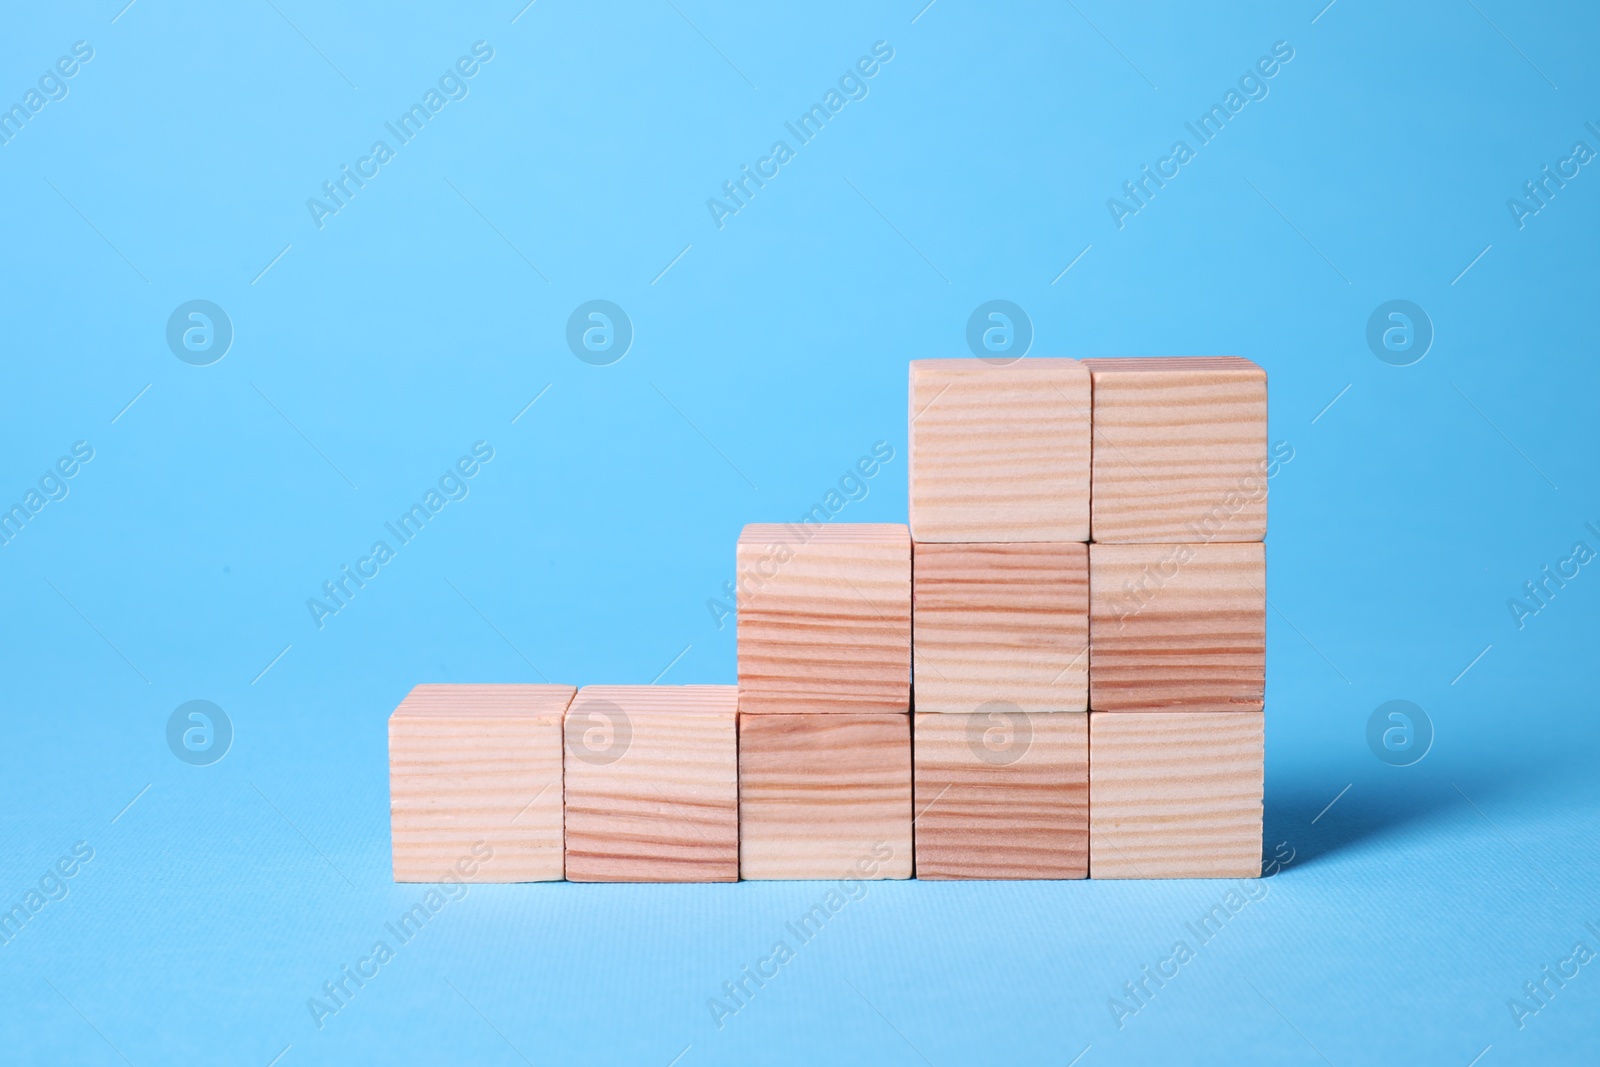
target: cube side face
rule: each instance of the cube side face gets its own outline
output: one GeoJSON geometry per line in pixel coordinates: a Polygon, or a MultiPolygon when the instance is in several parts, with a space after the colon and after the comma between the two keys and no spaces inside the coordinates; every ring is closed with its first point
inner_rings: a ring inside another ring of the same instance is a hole
{"type": "Polygon", "coordinates": [[[1084,365],[1072,359],[1034,358],[1000,366],[975,359],[920,360],[911,362],[909,417],[909,516],[913,539],[922,542],[1087,542],[1090,530],[1090,378],[1084,365]]]}
{"type": "Polygon", "coordinates": [[[911,561],[909,536],[846,543],[828,540],[765,542],[758,538],[741,538],[737,551],[737,645],[740,712],[762,714],[858,713],[905,713],[909,712],[911,665],[911,561]]]}
{"type": "MultiPolygon", "coordinates": [[[[567,720],[565,837],[567,879],[576,882],[712,882],[737,880],[739,843],[737,734],[735,713],[731,709],[706,713],[686,711],[634,713],[627,720],[625,745],[614,742],[622,727],[609,723],[612,743],[601,747],[584,744],[583,733],[608,729],[593,716],[581,691],[567,720]]],[[[626,710],[625,697],[617,702],[626,710]]]]}
{"type": "Polygon", "coordinates": [[[911,877],[913,861],[910,715],[739,715],[740,875],[746,879],[890,879],[911,877]]]}
{"type": "Polygon", "coordinates": [[[1268,457],[1266,372],[1243,359],[1087,360],[1093,384],[1092,537],[1100,543],[1174,543],[1188,541],[1260,541],[1266,534],[1268,457]],[[1130,369],[1129,364],[1159,364],[1159,369],[1130,369]]]}
{"type": "Polygon", "coordinates": [[[1261,875],[1264,750],[1264,715],[1257,713],[1090,713],[1090,876],[1094,878],[1253,878],[1261,875]]]}
{"type": "Polygon", "coordinates": [[[959,544],[921,543],[914,544],[913,585],[913,661],[916,711],[970,714],[989,702],[1002,702],[1024,712],[1084,712],[1088,706],[1089,666],[1089,546],[1079,543],[1042,544],[1036,543],[959,544]]]}
{"type": "Polygon", "coordinates": [[[1162,545],[1090,545],[1090,710],[1100,712],[1181,711],[1261,711],[1264,705],[1266,604],[1265,597],[1265,545],[1258,542],[1162,545]]]}
{"type": "Polygon", "coordinates": [[[563,848],[561,718],[554,715],[497,718],[398,714],[390,718],[389,729],[392,857],[395,882],[438,882],[447,872],[461,878],[461,860],[478,862],[472,881],[511,882],[561,880],[564,871],[563,848]]]}
{"type": "Polygon", "coordinates": [[[916,877],[920,879],[1080,879],[1089,872],[1089,779],[1088,716],[1083,713],[938,714],[920,712],[914,716],[914,764],[916,877]]]}

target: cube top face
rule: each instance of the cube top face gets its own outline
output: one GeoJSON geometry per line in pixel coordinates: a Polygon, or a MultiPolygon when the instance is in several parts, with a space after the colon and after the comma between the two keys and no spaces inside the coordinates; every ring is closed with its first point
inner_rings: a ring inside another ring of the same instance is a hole
{"type": "Polygon", "coordinates": [[[1173,543],[1185,541],[1257,541],[1265,538],[1268,459],[1267,438],[1267,381],[1264,369],[1242,357],[1164,357],[1084,360],[1092,380],[1094,433],[1091,531],[1096,543],[1173,543]]]}
{"type": "Polygon", "coordinates": [[[389,719],[391,833],[394,877],[397,882],[438,882],[446,876],[492,882],[556,880],[563,878],[563,790],[562,713],[573,689],[565,686],[418,686],[389,719]]]}
{"type": "Polygon", "coordinates": [[[748,527],[736,550],[739,711],[777,714],[909,712],[911,665],[911,543],[905,526],[872,526],[861,532],[843,525],[819,528],[809,540],[802,540],[793,527],[767,526],[748,527]]]}
{"type": "Polygon", "coordinates": [[[955,544],[919,542],[914,546],[913,585],[913,658],[916,711],[967,714],[990,702],[1004,702],[1023,712],[1084,712],[1088,707],[1089,663],[1089,546],[1081,543],[1015,543],[955,544]]]}
{"type": "Polygon", "coordinates": [[[924,879],[1077,879],[1088,875],[1089,766],[1087,715],[1054,713],[932,714],[918,712],[914,718],[914,752],[916,877],[924,879]]]}
{"type": "Polygon", "coordinates": [[[901,524],[841,523],[824,525],[765,523],[751,523],[742,529],[738,544],[742,547],[747,545],[759,547],[783,544],[793,545],[802,543],[818,549],[824,546],[885,545],[896,546],[909,543],[910,537],[908,526],[901,524]]]}
{"type": "Polygon", "coordinates": [[[737,880],[739,856],[737,690],[734,686],[690,685],[686,686],[589,686],[580,691],[568,711],[565,735],[565,843],[567,880],[587,882],[705,882],[737,880]]]}
{"type": "Polygon", "coordinates": [[[414,687],[392,714],[394,718],[430,718],[453,719],[497,718],[551,718],[560,720],[577,691],[574,686],[551,684],[422,684],[414,687]]]}
{"type": "Polygon", "coordinates": [[[1096,878],[1255,878],[1261,874],[1264,749],[1264,715],[1253,713],[1166,713],[1098,714],[1090,715],[1090,876],[1096,878]]]}
{"type": "Polygon", "coordinates": [[[740,874],[747,879],[910,878],[912,871],[912,796],[910,715],[739,715],[740,874]]]}
{"type": "Polygon", "coordinates": [[[1097,712],[1198,711],[1214,713],[1263,710],[1265,675],[1265,545],[1258,542],[1163,545],[1090,545],[1090,709],[1097,712]]]}
{"type": "Polygon", "coordinates": [[[590,685],[579,690],[568,711],[569,717],[586,713],[599,702],[605,702],[620,708],[629,715],[679,715],[683,714],[732,715],[737,711],[737,685],[687,685],[669,686],[647,685],[590,685]]]}
{"type": "Polygon", "coordinates": [[[1086,542],[1090,536],[1091,392],[1088,370],[1076,360],[1061,358],[1026,358],[1003,366],[978,359],[917,360],[910,363],[909,414],[909,513],[912,535],[917,542],[1086,542]]]}
{"type": "Polygon", "coordinates": [[[1216,356],[1118,357],[1090,357],[1081,361],[1092,375],[1108,373],[1150,373],[1178,375],[1202,372],[1231,372],[1243,375],[1259,376],[1264,382],[1266,372],[1251,360],[1237,356],[1220,355],[1216,356]]]}

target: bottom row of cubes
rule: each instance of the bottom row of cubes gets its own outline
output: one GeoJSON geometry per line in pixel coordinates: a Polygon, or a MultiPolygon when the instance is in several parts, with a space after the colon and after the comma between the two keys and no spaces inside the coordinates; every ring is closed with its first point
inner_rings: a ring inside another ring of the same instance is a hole
{"type": "Polygon", "coordinates": [[[393,877],[402,882],[474,881],[709,882],[748,879],[1023,879],[1252,877],[1261,873],[1264,716],[1259,712],[1028,713],[994,704],[969,714],[740,714],[734,686],[423,685],[411,691],[389,720],[393,877]]]}

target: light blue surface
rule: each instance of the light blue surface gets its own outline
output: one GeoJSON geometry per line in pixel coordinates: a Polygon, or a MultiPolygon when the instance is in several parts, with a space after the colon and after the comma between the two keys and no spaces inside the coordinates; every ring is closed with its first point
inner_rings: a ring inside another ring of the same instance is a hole
{"type": "Polygon", "coordinates": [[[1520,626],[1506,603],[1583,541],[1597,550],[1595,295],[1600,169],[1588,164],[1520,227],[1506,202],[1581,141],[1600,151],[1597,12],[1582,4],[1300,2],[1193,5],[856,5],[580,4],[340,5],[109,0],[14,9],[0,35],[0,102],[19,101],[80,40],[94,50],[0,149],[4,218],[0,498],[15,503],[78,441],[94,453],[0,552],[5,618],[0,858],[6,907],[44,880],[54,895],[0,951],[0,1046],[8,1063],[557,1063],[1279,1063],[1592,1064],[1600,1037],[1600,963],[1590,962],[1520,1025],[1507,1000],[1600,936],[1595,690],[1600,571],[1586,565],[1520,626]],[[306,1005],[423,893],[389,881],[385,716],[417,681],[732,682],[735,636],[713,619],[741,523],[799,516],[880,440],[896,454],[839,521],[904,521],[907,360],[964,354],[967,315],[992,298],[1027,309],[1037,355],[1240,353],[1270,371],[1272,435],[1295,452],[1271,484],[1267,841],[1294,858],[1121,1027],[1110,1004],[1227,892],[1227,883],[872,884],[719,1029],[706,1005],[825,891],[818,884],[481,886],[449,905],[319,1030],[306,1005]],[[305,604],[480,440],[495,450],[467,488],[319,630],[305,604]],[[894,58],[720,230],[705,204],[881,40],[894,58]],[[1252,100],[1119,230],[1107,205],[1278,42],[1294,52],[1252,100]],[[480,40],[494,53],[323,227],[306,206],[480,40]],[[1421,763],[1393,768],[1367,748],[1367,718],[1391,698],[1425,708],[1437,737],[1421,763]],[[569,313],[593,298],[614,301],[636,329],[630,352],[609,367],[578,360],[564,340],[569,313]],[[1394,298],[1424,307],[1437,334],[1420,363],[1392,367],[1367,348],[1368,315],[1394,298]],[[190,699],[223,707],[236,733],[220,763],[186,766],[167,748],[167,718],[190,699]],[[168,316],[191,299],[223,307],[235,334],[221,361],[194,367],[167,347],[168,316]],[[58,884],[45,874],[80,841],[94,856],[58,884]]]}

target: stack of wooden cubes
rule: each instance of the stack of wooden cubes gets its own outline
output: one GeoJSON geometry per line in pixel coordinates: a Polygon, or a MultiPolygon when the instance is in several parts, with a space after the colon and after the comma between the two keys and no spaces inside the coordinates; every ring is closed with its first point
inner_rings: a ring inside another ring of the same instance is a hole
{"type": "Polygon", "coordinates": [[[911,544],[904,525],[747,525],[738,541],[736,562],[741,876],[747,879],[873,877],[904,878],[912,875],[911,596],[911,544]]]}
{"type": "Polygon", "coordinates": [[[1265,553],[1267,454],[1265,372],[1247,359],[1087,359],[1094,400],[1090,567],[1090,871],[1097,878],[1184,877],[1258,877],[1261,870],[1265,655],[1265,553]]]}
{"type": "Polygon", "coordinates": [[[397,882],[472,876],[477,881],[731,881],[735,879],[1257,877],[1261,866],[1265,599],[1266,375],[1247,359],[934,360],[911,363],[909,526],[816,521],[746,526],[736,548],[738,686],[417,686],[390,719],[392,833],[397,882]]]}
{"type": "Polygon", "coordinates": [[[920,878],[1083,878],[1089,871],[1089,563],[1092,401],[1089,372],[1076,360],[1045,358],[1004,363],[973,359],[916,361],[911,366],[909,397],[909,511],[914,563],[913,619],[916,696],[916,846],[920,878]]]}

